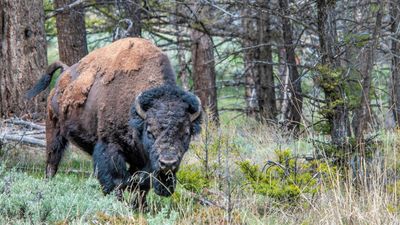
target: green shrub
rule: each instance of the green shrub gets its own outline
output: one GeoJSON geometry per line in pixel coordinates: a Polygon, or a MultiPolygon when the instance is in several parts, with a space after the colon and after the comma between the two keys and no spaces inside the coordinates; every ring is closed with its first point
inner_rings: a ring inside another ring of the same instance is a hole
{"type": "Polygon", "coordinates": [[[282,151],[276,151],[276,161],[269,161],[262,169],[257,165],[252,164],[250,161],[246,161],[238,162],[240,169],[243,173],[247,183],[252,187],[255,193],[266,195],[275,199],[292,201],[297,199],[302,193],[310,193],[312,194],[317,192],[319,188],[318,181],[325,176],[332,173],[331,168],[325,163],[315,160],[307,162],[302,162],[295,157],[294,158],[289,150],[284,150],[282,151]]]}
{"type": "Polygon", "coordinates": [[[191,165],[186,165],[181,168],[177,174],[178,181],[179,181],[182,186],[186,189],[197,193],[202,191],[201,190],[204,188],[209,186],[209,181],[205,176],[203,171],[198,167],[191,165]]]}

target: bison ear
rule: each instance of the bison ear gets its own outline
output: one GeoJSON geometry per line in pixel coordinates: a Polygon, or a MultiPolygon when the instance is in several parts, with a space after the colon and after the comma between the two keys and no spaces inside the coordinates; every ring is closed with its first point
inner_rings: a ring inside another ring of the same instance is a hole
{"type": "Polygon", "coordinates": [[[188,110],[191,115],[190,118],[192,125],[191,129],[192,135],[196,135],[201,131],[202,115],[202,108],[200,100],[197,96],[191,93],[187,93],[184,97],[183,95],[183,100],[189,105],[188,110]]]}
{"type": "Polygon", "coordinates": [[[202,117],[202,112],[199,117],[195,120],[192,123],[191,131],[192,135],[196,135],[200,133],[201,129],[202,117]]]}
{"type": "Polygon", "coordinates": [[[137,113],[134,106],[133,108],[132,106],[131,115],[131,119],[129,121],[129,126],[130,126],[136,130],[137,130],[139,135],[141,136],[143,129],[144,125],[144,121],[137,113]]]}
{"type": "Polygon", "coordinates": [[[144,119],[146,118],[146,114],[141,105],[141,101],[140,103],[142,93],[141,95],[140,93],[136,98],[131,109],[131,118],[129,122],[129,125],[138,131],[140,136],[142,134],[144,123],[144,119]]]}
{"type": "Polygon", "coordinates": [[[192,116],[192,120],[196,119],[199,115],[200,116],[202,108],[200,99],[195,95],[189,92],[186,92],[185,95],[182,96],[183,101],[187,103],[189,106],[188,110],[189,112],[192,116]]]}

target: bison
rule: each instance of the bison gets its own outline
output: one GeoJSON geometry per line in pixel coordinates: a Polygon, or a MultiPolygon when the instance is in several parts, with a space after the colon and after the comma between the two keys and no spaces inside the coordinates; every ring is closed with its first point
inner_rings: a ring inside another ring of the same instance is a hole
{"type": "Polygon", "coordinates": [[[176,78],[167,56],[149,41],[138,38],[126,38],[94,51],[69,68],[61,62],[54,62],[33,88],[27,92],[27,97],[32,98],[48,87],[55,71],[61,67],[62,71],[48,97],[47,106],[46,129],[47,154],[46,177],[53,177],[56,173],[65,148],[69,142],[74,144],[92,156],[96,175],[105,194],[115,191],[121,194],[124,189],[138,188],[142,201],[152,186],[156,194],[167,197],[174,192],[176,176],[182,157],[188,149],[191,137],[199,133],[202,113],[201,104],[197,96],[178,87],[176,83],[176,78]]]}

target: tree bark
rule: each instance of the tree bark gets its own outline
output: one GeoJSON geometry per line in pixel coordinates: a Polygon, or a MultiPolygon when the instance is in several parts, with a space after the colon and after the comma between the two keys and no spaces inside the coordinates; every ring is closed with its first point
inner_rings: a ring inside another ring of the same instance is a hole
{"type": "MultiPolygon", "coordinates": [[[[258,13],[259,17],[257,19],[258,38],[258,42],[259,48],[256,48],[255,55],[256,64],[255,84],[256,88],[259,111],[259,120],[262,122],[271,122],[275,121],[277,112],[276,107],[275,87],[272,61],[271,32],[270,28],[271,18],[266,12],[261,11],[258,13]]],[[[268,1],[261,1],[257,1],[261,7],[268,10],[268,5],[271,3],[268,1]]]]}
{"type": "Polygon", "coordinates": [[[0,117],[21,116],[25,113],[38,112],[40,117],[45,110],[46,95],[42,94],[33,101],[27,102],[23,99],[24,94],[37,81],[44,71],[47,64],[46,49],[46,42],[44,26],[44,21],[43,0],[0,0],[0,33],[1,37],[0,50],[0,117]]]}
{"type": "Polygon", "coordinates": [[[400,126],[400,0],[393,0],[390,5],[391,23],[391,27],[392,39],[391,43],[392,59],[391,69],[392,77],[392,86],[393,84],[392,92],[392,96],[393,112],[396,123],[399,128],[400,126]]]}
{"type": "MultiPolygon", "coordinates": [[[[288,92],[288,98],[285,100],[288,101],[288,106],[283,112],[283,119],[289,130],[293,130],[294,134],[298,135],[301,119],[303,99],[302,96],[301,81],[297,67],[295,48],[293,40],[293,35],[292,26],[289,19],[285,16],[282,16],[282,25],[284,45],[285,45],[286,61],[288,69],[288,82],[285,82],[284,92],[288,92]]],[[[289,4],[288,0],[280,0],[279,3],[283,15],[288,15],[289,15],[289,4]]]]}
{"type": "MultiPolygon", "coordinates": [[[[75,8],[69,9],[57,14],[56,19],[56,26],[57,30],[58,44],[60,60],[70,66],[77,62],[86,55],[88,54],[85,23],[84,16],[84,8],[81,6],[76,6],[75,8]]],[[[54,8],[61,8],[74,2],[76,0],[54,0],[54,8]]]]}
{"type": "MultiPolygon", "coordinates": [[[[205,33],[195,30],[191,30],[191,36],[192,48],[191,46],[192,60],[193,75],[194,90],[195,94],[199,96],[203,107],[209,110],[211,118],[215,123],[219,124],[219,118],[217,104],[216,72],[215,69],[214,52],[213,43],[211,37],[205,33]]],[[[198,15],[201,18],[207,18],[211,17],[211,12],[209,8],[203,6],[201,10],[198,15]]],[[[195,5],[195,8],[200,6],[199,5],[195,5]]]]}
{"type": "Polygon", "coordinates": [[[336,0],[317,0],[318,20],[318,32],[320,45],[321,63],[321,78],[320,85],[324,92],[327,103],[328,112],[326,116],[330,129],[331,139],[333,144],[342,147],[347,146],[347,137],[349,136],[347,127],[349,126],[348,111],[344,101],[345,99],[345,94],[339,80],[343,75],[341,71],[341,63],[337,56],[339,51],[337,39],[336,20],[336,13],[335,9],[336,5],[336,0]],[[333,76],[334,73],[339,73],[340,77],[333,76]]]}
{"type": "Polygon", "coordinates": [[[182,86],[183,89],[187,91],[190,89],[189,84],[189,75],[186,70],[187,66],[185,54],[185,50],[182,41],[183,41],[182,37],[178,34],[177,35],[177,55],[179,68],[178,77],[180,79],[182,86]]]}
{"type": "Polygon", "coordinates": [[[191,35],[192,45],[192,59],[193,73],[194,91],[199,97],[203,106],[208,109],[211,115],[212,120],[218,123],[219,119],[218,111],[217,106],[217,99],[216,76],[214,59],[213,44],[211,38],[206,34],[192,29],[191,35]]]}
{"type": "Polygon", "coordinates": [[[182,34],[185,31],[179,26],[178,21],[178,16],[177,16],[179,11],[183,10],[181,5],[179,4],[175,4],[175,14],[176,14],[173,19],[173,21],[175,29],[175,33],[177,44],[177,56],[179,68],[178,76],[177,76],[181,82],[183,89],[187,91],[190,89],[189,84],[189,75],[186,70],[187,66],[185,54],[185,47],[183,42],[184,40],[182,34]]]}
{"type": "Polygon", "coordinates": [[[378,1],[378,6],[379,8],[376,15],[376,19],[375,24],[372,35],[372,39],[371,43],[367,46],[362,54],[361,58],[363,62],[363,66],[361,70],[362,82],[362,90],[360,106],[356,110],[354,122],[354,128],[356,139],[363,153],[364,151],[364,134],[367,130],[367,126],[371,118],[370,99],[369,94],[370,96],[371,82],[372,78],[371,75],[374,63],[374,56],[375,50],[377,46],[382,24],[382,8],[384,7],[380,1],[378,1]]]}
{"type": "Polygon", "coordinates": [[[242,11],[244,13],[243,26],[246,31],[251,36],[248,40],[243,40],[245,50],[244,53],[246,87],[245,94],[248,114],[251,115],[257,110],[257,119],[263,122],[270,122],[275,121],[277,112],[276,105],[274,78],[272,62],[271,32],[270,27],[270,16],[264,11],[267,11],[268,2],[258,0],[257,3],[259,7],[255,12],[253,18],[253,13],[249,8],[242,11]],[[256,107],[255,108],[254,99],[256,103],[256,107]]]}
{"type": "MultiPolygon", "coordinates": [[[[251,116],[255,117],[257,113],[258,109],[257,98],[253,71],[255,67],[254,64],[254,51],[255,45],[254,41],[246,40],[248,39],[243,39],[242,44],[244,51],[243,50],[244,68],[245,88],[246,116],[251,116]]],[[[252,10],[248,8],[244,7],[241,11],[242,22],[241,22],[244,32],[249,34],[253,34],[257,31],[254,29],[255,21],[252,17],[252,10]]],[[[248,0],[246,3],[248,4],[248,0]]]]}

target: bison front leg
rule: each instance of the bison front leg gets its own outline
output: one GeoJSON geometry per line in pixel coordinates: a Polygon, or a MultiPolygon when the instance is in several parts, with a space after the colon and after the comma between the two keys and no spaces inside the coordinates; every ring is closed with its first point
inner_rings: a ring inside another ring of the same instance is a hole
{"type": "Polygon", "coordinates": [[[94,164],[95,174],[101,185],[103,190],[103,194],[108,194],[115,189],[117,196],[122,197],[122,193],[126,186],[125,184],[129,177],[129,174],[127,170],[125,158],[122,154],[121,149],[118,145],[110,143],[98,142],[94,149],[93,156],[93,160],[94,164]]]}
{"type": "Polygon", "coordinates": [[[102,142],[98,142],[94,149],[93,156],[93,160],[94,164],[95,174],[101,185],[103,190],[103,194],[109,194],[114,190],[119,200],[123,200],[123,192],[127,187],[130,191],[134,191],[135,195],[132,202],[132,207],[136,209],[142,210],[145,206],[145,202],[146,196],[150,187],[147,181],[141,182],[137,182],[128,170],[126,164],[126,160],[123,154],[119,145],[115,144],[102,142]]]}
{"type": "Polygon", "coordinates": [[[128,182],[128,186],[127,184],[128,190],[132,193],[131,204],[132,208],[137,209],[139,209],[139,211],[143,211],[147,206],[146,201],[146,197],[150,189],[150,178],[148,172],[141,171],[137,171],[133,173],[131,174],[133,174],[128,182]]]}

